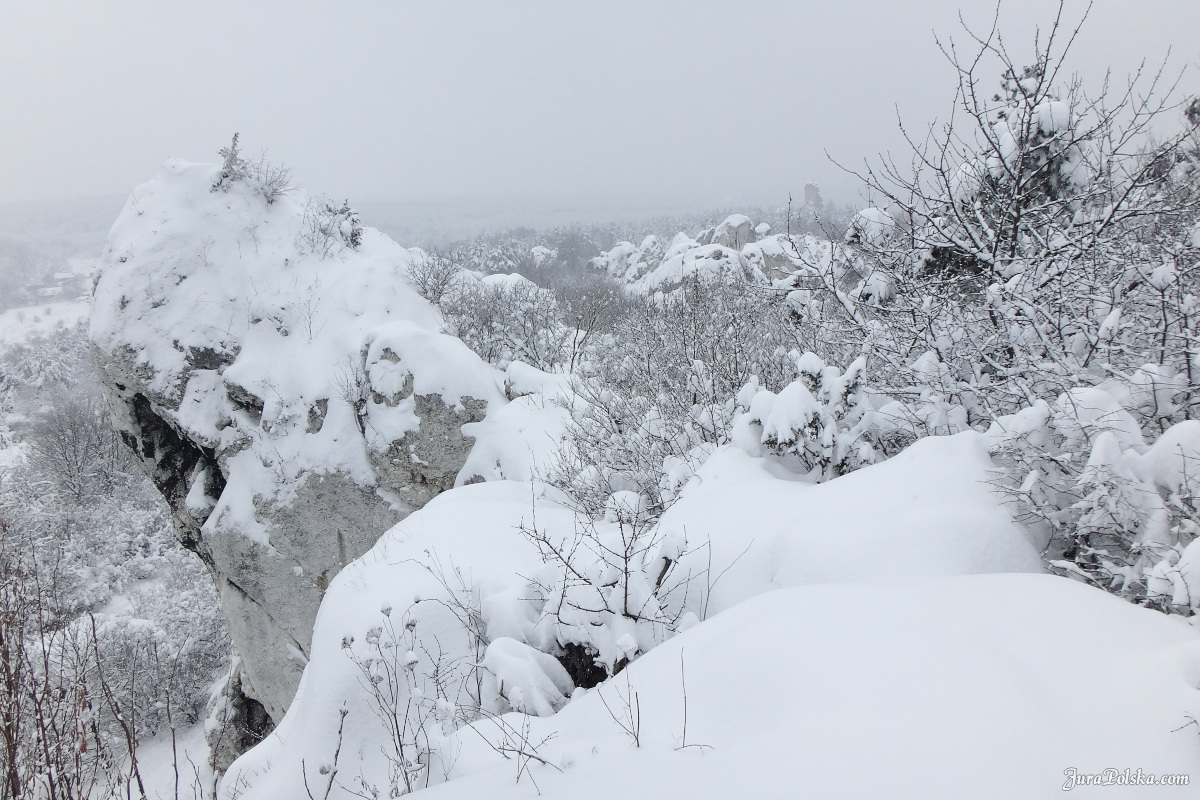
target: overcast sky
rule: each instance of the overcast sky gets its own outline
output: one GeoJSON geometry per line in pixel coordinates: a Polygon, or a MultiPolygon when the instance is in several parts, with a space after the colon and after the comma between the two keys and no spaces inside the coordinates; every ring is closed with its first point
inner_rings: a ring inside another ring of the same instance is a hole
{"type": "MultiPolygon", "coordinates": [[[[825,159],[824,150],[847,163],[898,145],[894,109],[915,125],[946,113],[955,83],[932,38],[958,32],[957,12],[986,28],[993,3],[970,0],[763,0],[759,2],[591,2],[522,0],[346,2],[77,2],[0,0],[0,202],[128,192],[169,156],[210,161],[235,130],[248,150],[268,149],[310,191],[363,200],[505,196],[661,200],[697,208],[743,203],[780,203],[814,179],[835,199],[853,201],[857,189],[825,159]]],[[[1093,86],[1108,66],[1125,75],[1143,58],[1159,61],[1173,45],[1173,65],[1188,68],[1184,91],[1200,92],[1200,0],[1097,0],[1070,63],[1093,86]]],[[[1051,0],[1004,0],[1001,26],[1014,51],[1027,54],[1034,23],[1048,24],[1051,0]]],[[[1085,4],[1071,0],[1068,15],[1077,19],[1085,4]]]]}

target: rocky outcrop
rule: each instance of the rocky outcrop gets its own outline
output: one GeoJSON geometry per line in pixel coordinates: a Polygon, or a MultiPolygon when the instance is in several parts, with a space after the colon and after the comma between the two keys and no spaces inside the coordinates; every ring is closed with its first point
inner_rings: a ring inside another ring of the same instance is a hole
{"type": "Polygon", "coordinates": [[[769,224],[755,226],[748,216],[737,214],[728,217],[718,225],[701,231],[694,239],[680,232],[666,246],[654,236],[647,236],[639,246],[622,241],[590,262],[591,267],[626,285],[633,294],[669,293],[678,289],[686,281],[696,277],[703,279],[720,277],[766,283],[790,278],[804,263],[804,255],[812,245],[811,236],[798,243],[784,234],[771,235],[769,224]]]}
{"type": "Polygon", "coordinates": [[[113,423],[170,506],[179,537],[212,571],[241,663],[230,685],[249,727],[231,739],[249,741],[266,726],[258,709],[277,722],[288,708],[306,662],[316,612],[332,577],[398,521],[452,485],[474,442],[461,429],[504,402],[499,375],[454,338],[438,333],[439,316],[404,281],[411,254],[374,230],[355,228],[352,236],[319,220],[324,205],[307,202],[297,193],[267,200],[249,179],[219,182],[217,167],[169,162],[154,180],[136,189],[110,233],[96,285],[90,329],[94,358],[112,401],[113,423]]]}
{"type": "Polygon", "coordinates": [[[741,214],[736,214],[728,217],[716,227],[701,232],[697,237],[696,242],[702,245],[717,244],[735,250],[740,250],[746,245],[757,241],[756,229],[749,217],[741,214]]]}

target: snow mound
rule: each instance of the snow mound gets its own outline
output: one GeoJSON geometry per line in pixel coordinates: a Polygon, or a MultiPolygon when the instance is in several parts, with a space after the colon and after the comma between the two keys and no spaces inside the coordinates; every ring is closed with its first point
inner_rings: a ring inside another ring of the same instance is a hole
{"type": "MultiPolygon", "coordinates": [[[[1195,774],[1200,766],[1194,735],[1176,731],[1199,712],[1200,640],[1186,622],[1137,607],[1067,579],[1027,574],[945,578],[925,585],[820,585],[774,591],[737,605],[650,652],[613,680],[574,698],[550,719],[513,715],[481,720],[446,737],[456,756],[444,775],[438,764],[429,798],[628,797],[795,797],[798,785],[815,797],[953,799],[964,797],[1036,799],[1062,796],[1068,769],[1092,775],[1112,766],[1155,774],[1195,774]],[[528,762],[526,775],[514,782],[518,764],[496,752],[524,741],[544,763],[528,762]],[[1114,686],[1122,686],[1122,703],[1080,702],[1110,696],[1114,686]],[[622,730],[636,722],[637,737],[622,730]]],[[[339,704],[328,688],[306,679],[305,690],[326,709],[300,726],[288,719],[265,743],[233,766],[223,796],[237,780],[245,798],[305,796],[298,754],[309,753],[310,781],[334,753],[339,704]]],[[[379,778],[380,749],[362,745],[359,726],[374,726],[372,711],[348,704],[346,731],[355,731],[342,748],[338,775],[379,778]],[[371,764],[359,772],[358,752],[371,764]]],[[[1073,797],[1147,797],[1143,787],[1078,788],[1073,797]]],[[[332,797],[351,796],[335,787],[332,797]]]]}
{"type": "MultiPolygon", "coordinates": [[[[574,609],[555,609],[554,571],[530,533],[560,548],[578,531],[579,519],[551,490],[528,482],[497,481],[466,486],[444,493],[396,526],[367,554],[342,571],[329,587],[314,631],[312,655],[294,703],[276,733],[236,763],[226,779],[227,794],[237,785],[245,798],[303,795],[301,762],[319,764],[333,753],[340,709],[348,708],[340,770],[386,786],[389,765],[379,746],[387,736],[370,684],[371,664],[398,658],[410,677],[387,704],[426,709],[430,737],[423,757],[432,783],[466,774],[452,756],[478,736],[441,717],[431,695],[454,707],[479,703],[488,719],[476,725],[483,735],[509,709],[547,715],[573,694],[558,666],[569,643],[590,642],[605,663],[646,652],[629,671],[636,681],[642,662],[661,663],[663,648],[628,620],[579,630],[574,609]],[[448,664],[460,669],[451,680],[448,664]]],[[[884,608],[891,597],[919,591],[912,583],[970,573],[1040,571],[1038,556],[986,483],[990,466],[983,436],[967,434],[923,441],[893,459],[819,485],[806,484],[775,463],[730,447],[717,452],[660,522],[663,533],[656,557],[678,558],[677,574],[687,577],[668,601],[687,627],[702,631],[733,613],[745,635],[732,645],[742,677],[711,672],[724,658],[716,647],[705,656],[688,646],[689,677],[720,674],[728,692],[767,691],[749,665],[773,657],[781,641],[794,648],[805,625],[785,619],[798,610],[766,613],[773,600],[739,611],[747,601],[778,588],[813,585],[801,607],[830,592],[858,599],[848,608],[884,608]]],[[[601,538],[627,529],[638,512],[636,497],[616,497],[610,520],[594,523],[601,538]]],[[[714,720],[752,737],[756,722],[714,698],[714,720]]],[[[570,719],[576,705],[594,703],[591,690],[551,720],[570,719]]],[[[882,655],[861,653],[860,672],[878,668],[882,655]]],[[[852,613],[839,602],[814,606],[838,613],[827,626],[852,613]]],[[[675,649],[671,667],[672,680],[678,680],[678,653],[675,649]]],[[[937,685],[928,682],[913,689],[934,693],[937,685]]]]}
{"type": "Polygon", "coordinates": [[[815,583],[899,581],[988,572],[1041,572],[1040,556],[991,485],[993,467],[984,436],[969,432],[952,436],[924,438],[891,459],[818,485],[807,484],[770,459],[756,458],[735,447],[718,451],[701,469],[680,500],[662,516],[662,527],[685,532],[691,554],[681,562],[700,574],[711,553],[714,573],[719,573],[708,598],[709,611],[727,608],[767,589],[815,583]]]}
{"type": "MultiPolygon", "coordinates": [[[[954,799],[1062,797],[1068,768],[1084,773],[1127,767],[1154,774],[1195,774],[1200,765],[1194,736],[1174,732],[1200,709],[1194,681],[1200,668],[1200,643],[1191,627],[1067,580],[1050,576],[996,575],[939,580],[923,586],[813,586],[771,592],[726,611],[646,655],[624,674],[576,699],[553,719],[530,719],[527,739],[535,743],[554,735],[538,754],[555,767],[531,765],[530,781],[513,784],[513,769],[475,736],[465,736],[454,779],[432,790],[431,798],[529,797],[534,779],[544,797],[779,797],[954,799]],[[1106,698],[1114,685],[1126,686],[1128,703],[1080,703],[1080,698],[1106,698]],[[638,724],[637,742],[621,730],[633,718],[638,724]],[[1071,675],[1071,692],[1062,689],[1064,675],[1071,675]]],[[[1132,787],[1077,788],[1072,797],[1147,797],[1148,789],[1132,787]]],[[[484,722],[475,724],[494,746],[505,742],[494,726],[484,722]]]]}

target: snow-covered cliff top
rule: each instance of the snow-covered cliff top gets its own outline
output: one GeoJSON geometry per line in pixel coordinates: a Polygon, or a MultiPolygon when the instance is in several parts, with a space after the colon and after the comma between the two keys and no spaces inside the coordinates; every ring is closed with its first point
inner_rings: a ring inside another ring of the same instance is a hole
{"type": "Polygon", "coordinates": [[[254,494],[274,498],[307,471],[347,473],[364,486],[375,482],[354,406],[365,395],[368,439],[389,441],[418,426],[410,401],[378,402],[401,393],[407,377],[413,381],[408,393],[441,395],[449,405],[467,397],[489,402],[500,398],[499,375],[455,339],[439,333],[439,314],[406,283],[403,273],[415,254],[370,228],[359,229],[357,246],[349,242],[356,220],[295,190],[267,203],[251,182],[233,181],[214,191],[220,167],[170,160],[155,178],[134,191],[112,230],[102,258],[91,318],[90,338],[104,354],[124,354],[123,360],[143,377],[151,399],[182,432],[216,450],[243,449],[229,461],[238,474],[239,497],[220,498],[222,506],[251,501],[254,494]]]}

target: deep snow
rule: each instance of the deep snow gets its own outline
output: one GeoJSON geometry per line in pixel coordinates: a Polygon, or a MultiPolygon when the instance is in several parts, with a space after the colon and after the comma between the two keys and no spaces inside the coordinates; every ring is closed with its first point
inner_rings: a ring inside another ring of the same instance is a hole
{"type": "MultiPolygon", "coordinates": [[[[971,433],[923,440],[891,460],[820,485],[805,484],[776,464],[732,446],[716,452],[661,523],[687,532],[690,552],[680,563],[698,575],[687,605],[701,622],[643,655],[618,676],[565,702],[557,663],[538,665],[531,647],[550,647],[538,622],[535,582],[541,563],[520,525],[566,534],[576,525],[574,515],[543,485],[497,480],[446,492],[385,535],[373,550],[341,573],[329,589],[314,632],[313,653],[294,704],[276,732],[233,765],[223,784],[223,797],[272,798],[304,796],[304,777],[321,793],[337,742],[339,708],[348,710],[332,797],[387,784],[386,734],[359,667],[374,628],[387,618],[413,620],[416,638],[468,663],[482,663],[484,679],[538,698],[525,707],[544,716],[490,715],[464,728],[433,731],[427,776],[436,797],[671,797],[1048,797],[1061,795],[1065,769],[1141,768],[1145,773],[1200,773],[1200,730],[1189,720],[1200,713],[1200,638],[1186,621],[1141,609],[1095,589],[1041,572],[1038,554],[989,486],[992,468],[983,435],[971,433]],[[455,616],[452,590],[465,587],[481,609],[491,649],[476,649],[455,616]],[[497,754],[527,738],[549,766],[497,754]],[[631,725],[622,696],[640,711],[639,747],[621,728],[631,725]],[[683,742],[683,688],[687,676],[687,735],[683,742]]],[[[1145,797],[1143,788],[1107,787],[1097,796],[1145,797]]],[[[433,667],[426,655],[412,653],[414,674],[433,667]]]]}

